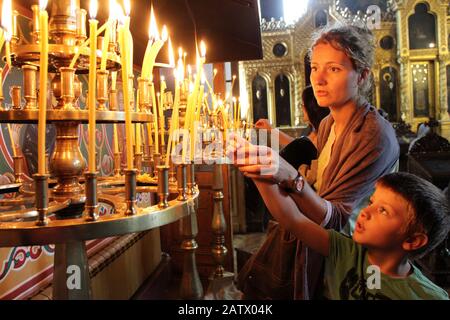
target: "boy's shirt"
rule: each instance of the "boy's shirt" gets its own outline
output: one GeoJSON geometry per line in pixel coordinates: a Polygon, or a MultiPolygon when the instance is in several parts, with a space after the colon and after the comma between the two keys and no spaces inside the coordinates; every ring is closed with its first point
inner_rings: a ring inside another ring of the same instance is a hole
{"type": "Polygon", "coordinates": [[[413,272],[408,276],[404,278],[394,278],[381,273],[377,267],[372,266],[368,263],[366,250],[360,245],[356,243],[350,238],[343,235],[333,230],[328,230],[329,234],[330,244],[329,255],[326,260],[325,273],[325,297],[329,299],[340,300],[359,300],[363,299],[364,288],[361,283],[366,283],[365,294],[367,300],[378,300],[391,299],[395,300],[440,299],[449,299],[447,292],[433,283],[427,278],[413,265],[413,272]],[[364,281],[362,275],[362,270],[364,273],[364,281]]]}

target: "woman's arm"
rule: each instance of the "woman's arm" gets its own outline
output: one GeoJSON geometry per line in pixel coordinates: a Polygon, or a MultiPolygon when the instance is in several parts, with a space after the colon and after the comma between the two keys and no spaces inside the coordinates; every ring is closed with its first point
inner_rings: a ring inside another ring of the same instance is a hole
{"type": "Polygon", "coordinates": [[[264,129],[270,132],[275,130],[278,134],[280,147],[283,148],[293,141],[295,139],[290,136],[284,133],[277,129],[273,129],[268,119],[260,119],[255,123],[255,127],[259,129],[264,129]]]}
{"type": "Polygon", "coordinates": [[[277,185],[258,179],[253,179],[267,207],[273,216],[284,228],[292,233],[300,240],[308,246],[319,253],[324,256],[328,256],[329,252],[329,236],[327,231],[316,223],[307,218],[298,208],[292,198],[277,185]]]}

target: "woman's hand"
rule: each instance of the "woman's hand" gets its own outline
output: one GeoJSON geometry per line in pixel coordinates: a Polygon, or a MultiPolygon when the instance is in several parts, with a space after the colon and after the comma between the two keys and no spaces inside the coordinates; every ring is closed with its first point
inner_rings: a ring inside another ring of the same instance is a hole
{"type": "Polygon", "coordinates": [[[299,173],[275,151],[267,146],[262,146],[254,145],[237,135],[232,133],[229,137],[229,144],[227,148],[227,155],[245,176],[254,179],[262,179],[270,181],[273,183],[279,183],[294,180],[299,173]]]}
{"type": "Polygon", "coordinates": [[[259,119],[255,124],[255,128],[261,129],[265,129],[269,131],[273,129],[272,128],[268,119],[259,119]]]}

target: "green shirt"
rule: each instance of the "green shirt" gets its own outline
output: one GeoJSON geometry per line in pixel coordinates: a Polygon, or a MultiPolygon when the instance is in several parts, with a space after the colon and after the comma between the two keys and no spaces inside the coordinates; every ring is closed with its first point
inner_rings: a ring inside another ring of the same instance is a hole
{"type": "Polygon", "coordinates": [[[367,251],[360,245],[356,243],[350,238],[343,235],[333,230],[328,230],[330,243],[329,254],[326,260],[325,273],[325,297],[329,299],[340,300],[361,300],[364,289],[363,283],[365,283],[366,299],[371,300],[411,300],[426,299],[424,300],[440,299],[449,300],[447,292],[433,283],[427,278],[413,265],[413,272],[405,278],[394,278],[376,271],[369,265],[367,257],[367,251]],[[360,274],[364,271],[364,280],[360,274]],[[375,280],[378,274],[378,282],[375,280]]]}

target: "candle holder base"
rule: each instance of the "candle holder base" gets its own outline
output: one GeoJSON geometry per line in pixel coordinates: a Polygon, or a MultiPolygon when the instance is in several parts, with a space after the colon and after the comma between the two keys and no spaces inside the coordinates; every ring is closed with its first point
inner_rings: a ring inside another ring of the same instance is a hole
{"type": "Polygon", "coordinates": [[[85,193],[86,197],[85,210],[84,215],[85,213],[85,221],[91,222],[97,220],[99,216],[98,213],[97,190],[97,180],[98,172],[88,172],[84,174],[85,178],[85,193]]]}
{"type": "Polygon", "coordinates": [[[38,213],[38,220],[36,223],[37,226],[46,226],[48,223],[47,212],[48,214],[48,184],[49,174],[36,174],[33,176],[35,183],[35,193],[36,209],[38,213]]]}
{"type": "Polygon", "coordinates": [[[136,202],[136,196],[137,174],[137,170],[135,169],[126,169],[128,170],[124,170],[125,178],[125,198],[126,206],[125,215],[128,216],[136,215],[137,213],[136,202]]]}
{"type": "Polygon", "coordinates": [[[158,173],[158,192],[159,202],[158,204],[159,208],[166,208],[170,205],[168,203],[169,191],[169,187],[168,174],[169,168],[170,167],[161,165],[157,167],[158,173]]]}

